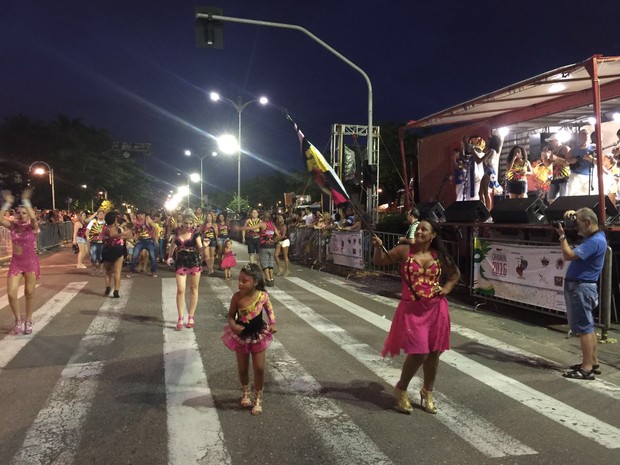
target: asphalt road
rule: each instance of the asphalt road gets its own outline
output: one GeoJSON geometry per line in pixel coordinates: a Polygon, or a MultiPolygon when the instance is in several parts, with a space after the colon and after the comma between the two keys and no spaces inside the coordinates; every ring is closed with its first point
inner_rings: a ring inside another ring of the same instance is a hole
{"type": "MultiPolygon", "coordinates": [[[[290,277],[277,277],[275,287],[268,288],[278,320],[278,334],[267,352],[264,414],[255,417],[238,405],[240,394],[235,357],[220,341],[230,299],[237,281],[224,281],[222,273],[202,277],[195,329],[175,331],[175,284],[173,271],[160,268],[158,279],[145,274],[122,280],[121,299],[103,298],[104,279],[75,268],[75,256],[67,249],[41,257],[42,275],[36,291],[34,333],[30,336],[8,336],[12,321],[6,297],[5,268],[0,272],[0,409],[0,464],[380,464],[527,464],[620,463],[620,378],[618,344],[602,348],[603,374],[594,381],[569,380],[561,377],[562,368],[579,360],[578,340],[544,327],[496,313],[474,312],[470,306],[452,302],[452,350],[443,354],[435,392],[439,413],[433,416],[417,407],[411,416],[393,410],[392,387],[398,377],[402,358],[382,359],[379,353],[397,303],[398,282],[370,277],[347,279],[293,264],[290,277]]],[[[419,378],[410,387],[410,397],[418,404],[419,378]]],[[[247,257],[242,246],[235,245],[240,266],[247,257]]]]}

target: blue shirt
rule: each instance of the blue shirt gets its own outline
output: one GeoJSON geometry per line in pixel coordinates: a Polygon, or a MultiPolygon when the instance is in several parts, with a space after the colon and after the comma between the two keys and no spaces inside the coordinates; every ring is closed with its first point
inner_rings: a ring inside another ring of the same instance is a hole
{"type": "Polygon", "coordinates": [[[590,161],[584,160],[583,158],[588,152],[592,153],[594,150],[594,146],[588,144],[586,148],[578,147],[573,148],[570,153],[572,157],[579,159],[571,168],[571,172],[577,174],[588,175],[593,165],[590,161]]]}
{"type": "Polygon", "coordinates": [[[601,230],[586,239],[572,250],[578,258],[570,262],[565,278],[587,281],[598,281],[604,262],[607,245],[606,237],[601,230]]]}

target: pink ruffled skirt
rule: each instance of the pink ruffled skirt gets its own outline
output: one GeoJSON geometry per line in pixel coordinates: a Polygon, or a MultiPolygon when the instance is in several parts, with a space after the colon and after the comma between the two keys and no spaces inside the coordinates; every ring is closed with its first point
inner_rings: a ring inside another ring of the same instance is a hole
{"type": "Polygon", "coordinates": [[[265,323],[259,332],[248,335],[239,336],[233,332],[229,325],[224,328],[224,333],[221,338],[224,344],[231,350],[243,354],[258,353],[264,351],[271,343],[273,339],[269,326],[265,323]]]}
{"type": "Polygon", "coordinates": [[[413,301],[401,300],[396,310],[389,333],[385,341],[382,356],[388,355],[392,356],[399,355],[401,351],[405,354],[424,354],[438,351],[442,352],[450,349],[450,320],[448,303],[445,297],[437,296],[429,299],[421,299],[413,301]]]}

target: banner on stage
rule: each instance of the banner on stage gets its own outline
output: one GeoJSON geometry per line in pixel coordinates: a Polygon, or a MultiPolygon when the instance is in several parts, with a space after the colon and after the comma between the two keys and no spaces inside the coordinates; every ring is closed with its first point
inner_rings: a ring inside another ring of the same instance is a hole
{"type": "Polygon", "coordinates": [[[362,235],[361,231],[354,231],[348,232],[334,231],[331,236],[329,244],[329,252],[333,258],[334,264],[360,269],[364,269],[362,246],[362,235]]]}
{"type": "Polygon", "coordinates": [[[474,238],[473,273],[473,289],[476,294],[497,297],[561,312],[565,312],[565,305],[563,293],[564,279],[568,264],[563,258],[559,247],[555,246],[520,245],[507,243],[490,239],[474,238]]]}

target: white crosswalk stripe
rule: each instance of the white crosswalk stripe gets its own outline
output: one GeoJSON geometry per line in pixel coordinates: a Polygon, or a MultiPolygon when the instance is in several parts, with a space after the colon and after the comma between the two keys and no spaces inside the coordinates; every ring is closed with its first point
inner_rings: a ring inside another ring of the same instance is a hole
{"type": "MultiPolygon", "coordinates": [[[[8,296],[9,295],[4,295],[0,296],[0,310],[9,305],[8,296]]],[[[20,299],[24,296],[24,287],[22,284],[18,289],[17,298],[20,299]]],[[[36,284],[35,288],[41,287],[40,286],[40,284],[36,284]]]]}
{"type": "MultiPolygon", "coordinates": [[[[447,351],[442,356],[442,360],[466,374],[470,376],[474,375],[477,380],[505,395],[529,407],[557,423],[610,449],[620,448],[620,429],[616,428],[517,381],[493,370],[454,351],[447,351]]],[[[391,322],[364,308],[356,305],[332,293],[327,292],[318,287],[295,278],[287,278],[291,281],[303,286],[305,290],[320,296],[341,308],[388,332],[391,322]]]]}
{"type": "Polygon", "coordinates": [[[77,451],[82,433],[82,426],[90,410],[105,363],[99,360],[92,360],[96,348],[112,344],[119,325],[121,312],[126,305],[132,282],[124,282],[121,286],[121,299],[106,299],[63,371],[60,378],[49,397],[44,408],[40,411],[27,433],[21,448],[14,457],[11,463],[16,465],[53,463],[72,464],[77,451]]]}
{"type": "MultiPolygon", "coordinates": [[[[268,350],[267,363],[271,374],[278,383],[280,388],[284,390],[294,402],[297,408],[303,412],[306,418],[323,440],[325,445],[330,451],[336,463],[375,464],[387,464],[392,463],[379,449],[376,445],[346,414],[333,400],[327,398],[321,393],[322,387],[285,349],[275,338],[268,350]]],[[[226,285],[215,282],[212,286],[216,296],[226,308],[229,304],[232,292],[226,285]]]]}
{"type": "MultiPolygon", "coordinates": [[[[164,354],[168,435],[169,464],[174,465],[196,464],[215,465],[232,463],[225,445],[224,436],[207,379],[195,336],[193,331],[176,331],[170,323],[163,326],[164,336],[164,354]]],[[[171,278],[163,278],[162,283],[162,305],[164,321],[173,322],[177,321],[176,293],[176,280],[171,278]]]]}

